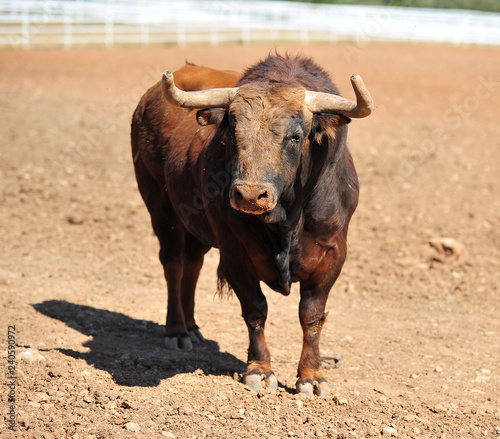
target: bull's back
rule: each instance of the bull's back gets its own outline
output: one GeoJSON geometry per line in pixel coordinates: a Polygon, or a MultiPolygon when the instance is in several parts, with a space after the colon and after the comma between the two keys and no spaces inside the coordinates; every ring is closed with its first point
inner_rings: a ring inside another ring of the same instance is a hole
{"type": "Polygon", "coordinates": [[[191,91],[214,88],[234,87],[242,75],[240,73],[228,70],[216,70],[209,68],[200,66],[186,65],[174,73],[175,81],[178,88],[187,91],[191,91]]]}

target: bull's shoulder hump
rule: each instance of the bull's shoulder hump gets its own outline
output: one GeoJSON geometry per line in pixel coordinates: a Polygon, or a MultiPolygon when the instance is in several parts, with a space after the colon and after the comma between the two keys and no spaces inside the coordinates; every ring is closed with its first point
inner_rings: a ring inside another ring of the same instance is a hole
{"type": "Polygon", "coordinates": [[[191,65],[187,65],[174,72],[176,86],[181,89],[186,91],[190,91],[213,88],[234,87],[240,78],[241,77],[241,73],[229,70],[220,70],[212,69],[207,67],[191,65]]]}

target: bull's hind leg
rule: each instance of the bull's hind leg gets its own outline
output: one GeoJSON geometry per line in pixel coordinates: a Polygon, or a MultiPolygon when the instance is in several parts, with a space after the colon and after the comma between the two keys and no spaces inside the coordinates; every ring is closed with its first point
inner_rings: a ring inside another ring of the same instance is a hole
{"type": "Polygon", "coordinates": [[[197,325],[194,318],[195,296],[195,292],[196,286],[203,263],[204,259],[204,254],[211,248],[204,245],[192,235],[186,232],[185,239],[184,253],[183,276],[181,283],[181,290],[183,309],[186,324],[189,335],[192,342],[197,343],[205,340],[197,325]]]}
{"type": "Polygon", "coordinates": [[[194,313],[196,284],[203,264],[204,255],[210,248],[203,245],[188,232],[184,228],[181,222],[170,207],[159,216],[159,221],[153,221],[153,227],[160,243],[160,260],[164,268],[165,277],[167,282],[168,296],[165,345],[168,349],[180,349],[191,350],[193,342],[202,342],[204,338],[195,322],[194,313]]]}
{"type": "Polygon", "coordinates": [[[184,272],[184,259],[183,255],[185,238],[185,233],[183,225],[175,214],[168,199],[162,197],[154,203],[147,204],[150,210],[153,228],[155,233],[158,238],[160,246],[159,258],[163,268],[168,290],[165,345],[169,349],[192,349],[192,343],[189,336],[184,310],[184,306],[182,294],[182,284],[184,272]]]}
{"type": "Polygon", "coordinates": [[[162,264],[167,284],[168,296],[166,325],[165,346],[169,349],[192,349],[192,339],[189,332],[193,332],[195,338],[199,340],[201,335],[197,329],[194,319],[194,291],[203,260],[203,255],[206,250],[201,248],[201,244],[196,244],[193,237],[186,232],[182,223],[173,208],[166,192],[160,185],[147,171],[139,158],[135,163],[138,186],[143,199],[150,213],[153,229],[159,241],[160,247],[159,257],[162,264]]]}
{"type": "Polygon", "coordinates": [[[203,264],[204,254],[208,251],[209,247],[204,246],[185,229],[173,210],[168,210],[169,215],[164,215],[159,223],[152,223],[160,243],[160,259],[163,266],[167,283],[168,294],[165,345],[168,349],[179,349],[191,350],[193,342],[202,342],[204,338],[195,322],[194,313],[196,284],[203,264]]]}

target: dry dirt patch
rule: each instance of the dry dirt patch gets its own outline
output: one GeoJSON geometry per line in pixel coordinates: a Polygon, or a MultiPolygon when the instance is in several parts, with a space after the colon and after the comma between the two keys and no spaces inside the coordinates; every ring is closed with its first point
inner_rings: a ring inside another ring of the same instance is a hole
{"type": "MultiPolygon", "coordinates": [[[[338,438],[391,436],[437,438],[500,437],[499,371],[500,355],[500,189],[500,132],[497,103],[500,97],[500,58],[495,48],[372,44],[348,58],[344,46],[289,47],[290,51],[310,54],[331,73],[345,94],[350,96],[349,75],[359,72],[371,90],[377,107],[373,117],[351,123],[349,140],[361,181],[361,202],[351,224],[348,262],[329,299],[329,316],[322,339],[323,355],[341,355],[342,367],[326,371],[333,396],[311,400],[293,395],[295,370],[301,344],[296,289],[288,299],[269,291],[270,313],[267,333],[280,388],[276,395],[248,392],[239,380],[246,359],[247,335],[236,298],[221,301],[215,296],[216,251],[208,255],[197,292],[197,318],[208,341],[190,353],[168,353],[162,346],[166,293],[149,218],[136,189],[129,149],[129,120],[140,95],[167,69],[177,69],[187,60],[206,65],[240,70],[266,56],[269,46],[18,52],[0,52],[0,101],[2,146],[0,159],[2,246],[0,273],[2,334],[15,324],[17,348],[17,438],[198,437],[327,437],[338,438]],[[453,238],[464,246],[467,256],[462,261],[440,257],[428,242],[435,238],[453,238]]],[[[7,391],[0,392],[1,416],[7,417],[7,391]]],[[[2,372],[7,370],[6,339],[2,344],[2,372]]],[[[7,435],[6,423],[1,422],[0,434],[7,435]]]]}

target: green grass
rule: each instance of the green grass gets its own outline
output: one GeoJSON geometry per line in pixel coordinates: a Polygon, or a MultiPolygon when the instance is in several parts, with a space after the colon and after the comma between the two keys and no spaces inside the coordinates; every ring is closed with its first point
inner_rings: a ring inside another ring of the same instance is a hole
{"type": "MultiPolygon", "coordinates": [[[[312,3],[337,4],[349,4],[377,6],[390,6],[413,7],[432,8],[455,9],[465,9],[494,12],[500,12],[500,1],[496,0],[308,0],[312,3]]],[[[308,1],[306,0],[291,0],[294,1],[308,1]]]]}

